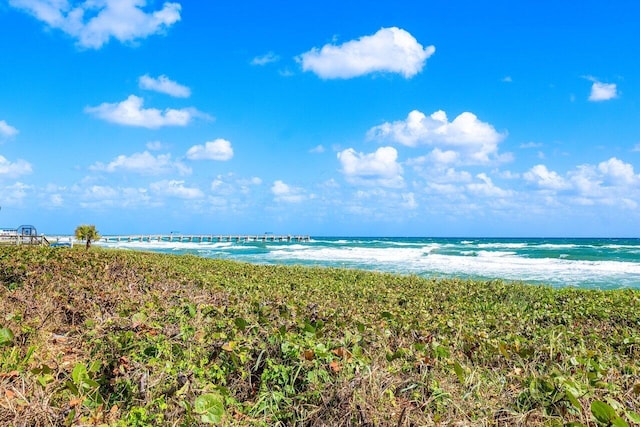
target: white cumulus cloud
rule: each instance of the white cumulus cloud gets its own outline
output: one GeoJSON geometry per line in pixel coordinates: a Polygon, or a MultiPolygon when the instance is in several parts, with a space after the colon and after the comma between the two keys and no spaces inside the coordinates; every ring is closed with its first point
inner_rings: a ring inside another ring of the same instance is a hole
{"type": "Polygon", "coordinates": [[[204,145],[195,145],[188,150],[186,154],[187,158],[191,160],[211,160],[226,161],[231,159],[234,154],[232,146],[230,142],[220,138],[213,141],[206,142],[204,145]]]}
{"type": "Polygon", "coordinates": [[[303,189],[296,187],[291,186],[287,184],[280,180],[276,180],[271,187],[271,191],[276,201],[281,201],[291,203],[298,203],[305,200],[307,198],[305,194],[303,189]]]}
{"type": "Polygon", "coordinates": [[[191,169],[178,161],[173,161],[170,154],[162,154],[155,156],[147,151],[140,153],[135,153],[130,156],[122,155],[118,156],[114,160],[107,164],[97,163],[89,168],[93,170],[111,172],[117,172],[121,171],[137,173],[144,175],[156,175],[174,172],[177,172],[182,175],[187,175],[191,173],[191,169]]]}
{"type": "Polygon", "coordinates": [[[320,49],[315,48],[297,57],[304,71],[312,71],[323,79],[344,78],[351,78],[377,72],[399,73],[406,78],[410,78],[421,72],[427,59],[436,51],[434,46],[423,47],[408,31],[395,27],[381,29],[373,35],[366,36],[338,45],[327,44],[320,49]]]}
{"type": "Polygon", "coordinates": [[[5,137],[11,137],[17,135],[19,132],[16,128],[10,125],[5,121],[4,120],[0,120],[0,138],[5,137]]]}
{"type": "Polygon", "coordinates": [[[592,85],[590,95],[588,99],[590,101],[596,102],[610,100],[618,97],[617,85],[612,83],[603,83],[594,79],[595,78],[587,78],[592,81],[592,85]]]}
{"type": "Polygon", "coordinates": [[[172,2],[165,2],[160,10],[145,11],[147,0],[93,0],[79,1],[57,0],[9,0],[9,4],[14,7],[25,11],[52,28],[59,29],[77,40],[77,44],[84,48],[99,49],[113,37],[122,43],[133,42],[163,32],[181,19],[181,4],[172,2]]]}
{"type": "Polygon", "coordinates": [[[183,98],[188,98],[191,94],[191,89],[170,79],[166,75],[162,75],[157,78],[150,77],[147,73],[139,78],[139,85],[142,89],[154,91],[166,94],[174,97],[183,98]]]}
{"type": "Polygon", "coordinates": [[[196,110],[191,108],[183,109],[165,109],[164,111],[152,108],[147,109],[143,108],[144,103],[143,99],[134,95],[130,95],[126,100],[118,103],[103,103],[98,106],[85,108],[85,112],[92,114],[101,119],[110,122],[122,125],[150,128],[152,129],[167,126],[186,126],[191,122],[193,118],[202,114],[196,110]]]}
{"type": "Polygon", "coordinates": [[[458,160],[463,163],[480,164],[486,164],[493,160],[504,160],[508,157],[498,155],[498,144],[504,139],[505,135],[496,131],[491,124],[480,121],[474,113],[464,112],[457,116],[453,121],[449,121],[445,112],[441,110],[435,112],[428,116],[417,110],[413,110],[408,114],[407,119],[393,122],[386,122],[370,129],[367,134],[369,138],[389,141],[412,147],[422,144],[436,146],[438,151],[434,150],[432,154],[433,159],[440,162],[449,163],[458,160]]]}
{"type": "Polygon", "coordinates": [[[537,185],[542,188],[553,190],[562,190],[570,188],[572,185],[556,172],[548,170],[545,165],[539,164],[532,168],[523,175],[524,179],[529,182],[537,185]]]}
{"type": "Polygon", "coordinates": [[[0,177],[5,176],[10,178],[14,178],[23,175],[29,174],[32,172],[32,168],[31,164],[24,160],[20,159],[15,162],[11,162],[0,154],[0,177]]]}
{"type": "Polygon", "coordinates": [[[354,184],[377,185],[392,188],[399,188],[404,186],[404,181],[402,175],[403,171],[401,165],[397,163],[398,153],[396,149],[392,147],[381,147],[373,153],[366,154],[357,152],[351,148],[339,152],[337,156],[342,166],[342,172],[348,181],[354,184]]]}
{"type": "Polygon", "coordinates": [[[638,183],[639,177],[635,174],[633,166],[614,157],[606,161],[599,163],[598,169],[604,176],[607,180],[614,184],[620,184],[624,185],[638,183]]]}
{"type": "Polygon", "coordinates": [[[535,185],[544,190],[551,190],[558,193],[558,199],[553,198],[547,199],[555,203],[564,201],[571,205],[592,206],[616,206],[627,209],[636,209],[640,198],[640,175],[636,174],[632,165],[617,158],[613,157],[596,165],[592,164],[579,165],[567,172],[564,176],[554,171],[550,171],[546,166],[540,164],[535,166],[521,176],[525,181],[535,185]]]}

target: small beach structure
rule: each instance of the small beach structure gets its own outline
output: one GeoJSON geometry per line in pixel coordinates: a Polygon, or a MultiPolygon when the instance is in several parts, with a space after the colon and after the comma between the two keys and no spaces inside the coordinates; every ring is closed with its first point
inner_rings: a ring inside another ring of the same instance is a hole
{"type": "Polygon", "coordinates": [[[15,229],[9,228],[0,228],[0,245],[33,245],[48,246],[51,244],[44,235],[38,235],[37,230],[33,225],[23,225],[15,229]]]}

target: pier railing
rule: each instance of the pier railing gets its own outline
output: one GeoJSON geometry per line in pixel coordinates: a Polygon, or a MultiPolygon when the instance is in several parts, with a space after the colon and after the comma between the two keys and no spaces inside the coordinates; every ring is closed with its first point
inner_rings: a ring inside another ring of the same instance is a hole
{"type": "Polygon", "coordinates": [[[16,233],[12,233],[2,232],[0,235],[0,245],[33,245],[48,246],[51,244],[44,235],[24,235],[16,233]]]}
{"type": "Polygon", "coordinates": [[[270,234],[260,235],[233,235],[229,234],[225,235],[191,235],[171,234],[169,235],[121,235],[101,236],[100,241],[108,243],[119,242],[182,242],[203,243],[226,242],[310,242],[310,236],[306,235],[274,235],[270,234]]]}

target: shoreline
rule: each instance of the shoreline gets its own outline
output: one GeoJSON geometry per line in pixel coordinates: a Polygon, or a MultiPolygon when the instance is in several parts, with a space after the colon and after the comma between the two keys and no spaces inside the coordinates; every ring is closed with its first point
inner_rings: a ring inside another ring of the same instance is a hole
{"type": "Polygon", "coordinates": [[[96,242],[99,246],[170,253],[192,254],[206,258],[233,259],[257,264],[318,265],[417,275],[425,277],[463,277],[477,279],[501,279],[514,282],[523,281],[530,283],[597,288],[640,288],[640,240],[577,240],[565,239],[557,240],[431,239],[409,238],[396,239],[330,238],[313,237],[307,242],[224,241],[220,242],[114,242],[110,243],[96,242]]]}

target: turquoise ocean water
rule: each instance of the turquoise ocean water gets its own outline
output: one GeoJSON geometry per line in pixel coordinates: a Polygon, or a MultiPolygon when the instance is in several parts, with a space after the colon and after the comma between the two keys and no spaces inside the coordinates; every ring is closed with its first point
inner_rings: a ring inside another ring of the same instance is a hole
{"type": "Polygon", "coordinates": [[[498,279],[556,286],[567,286],[604,289],[625,288],[640,288],[640,239],[572,239],[510,238],[506,239],[474,238],[376,238],[312,237],[311,242],[295,243],[263,242],[216,242],[212,243],[140,242],[96,243],[102,246],[180,254],[191,254],[208,258],[229,259],[251,263],[341,267],[405,274],[414,274],[426,277],[456,277],[480,279],[498,279]]]}

